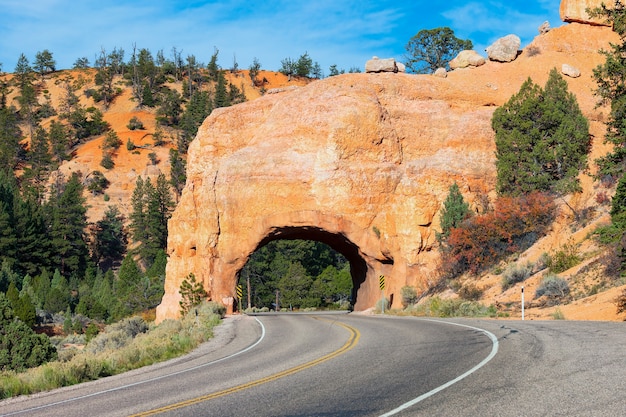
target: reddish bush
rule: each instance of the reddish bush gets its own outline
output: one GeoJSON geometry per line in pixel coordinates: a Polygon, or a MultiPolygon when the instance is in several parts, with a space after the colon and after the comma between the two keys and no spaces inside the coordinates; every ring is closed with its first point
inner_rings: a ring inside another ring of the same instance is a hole
{"type": "Polygon", "coordinates": [[[532,193],[521,197],[500,197],[495,203],[495,209],[490,212],[470,218],[462,223],[460,227],[451,229],[450,234],[444,243],[444,254],[450,257],[447,261],[449,275],[457,275],[466,271],[477,273],[507,255],[527,248],[543,234],[554,218],[554,203],[548,195],[541,193],[532,193]]]}
{"type": "Polygon", "coordinates": [[[609,205],[611,201],[611,200],[606,191],[601,191],[596,194],[596,202],[601,205],[609,205]]]}

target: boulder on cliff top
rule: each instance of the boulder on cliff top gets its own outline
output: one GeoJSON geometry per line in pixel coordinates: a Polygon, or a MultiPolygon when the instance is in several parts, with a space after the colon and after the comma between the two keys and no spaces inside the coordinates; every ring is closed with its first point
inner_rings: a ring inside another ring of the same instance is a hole
{"type": "Polygon", "coordinates": [[[395,58],[389,58],[381,59],[377,57],[373,57],[372,59],[367,61],[365,65],[365,72],[370,73],[391,72],[395,73],[399,71],[395,58]]]}
{"type": "Polygon", "coordinates": [[[449,62],[450,69],[464,68],[469,67],[477,67],[485,64],[486,59],[477,52],[473,50],[464,50],[459,53],[456,57],[449,62]]]}
{"type": "Polygon", "coordinates": [[[495,41],[493,44],[486,48],[489,60],[500,62],[510,62],[516,59],[521,45],[521,39],[516,35],[510,34],[495,41]]]}
{"type": "Polygon", "coordinates": [[[591,18],[587,12],[588,9],[592,9],[599,8],[604,2],[609,7],[611,7],[611,1],[605,0],[562,0],[560,4],[560,16],[563,22],[575,22],[596,25],[611,26],[599,18],[591,18]]]}

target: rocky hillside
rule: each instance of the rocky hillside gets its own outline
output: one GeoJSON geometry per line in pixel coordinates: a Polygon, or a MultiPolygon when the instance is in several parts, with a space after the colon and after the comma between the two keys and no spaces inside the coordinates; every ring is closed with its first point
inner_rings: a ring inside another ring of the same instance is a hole
{"type": "MultiPolygon", "coordinates": [[[[480,67],[459,68],[448,73],[446,78],[435,81],[424,81],[434,76],[414,76],[414,83],[434,84],[431,97],[438,107],[443,101],[449,110],[462,112],[467,110],[465,126],[472,126],[477,105],[491,112],[509,99],[529,76],[538,85],[544,85],[551,68],[562,70],[564,63],[579,70],[580,77],[566,77],[571,91],[576,94],[581,108],[589,120],[594,141],[590,161],[605,153],[607,149],[603,142],[606,109],[596,107],[597,98],[593,94],[592,69],[604,60],[598,50],[617,40],[610,28],[582,23],[571,23],[539,35],[514,61],[506,63],[488,61],[480,67]]],[[[534,262],[545,253],[553,253],[567,245],[575,245],[583,263],[561,275],[569,280],[575,299],[571,303],[557,307],[543,307],[530,302],[526,318],[551,318],[557,309],[567,319],[606,320],[623,320],[624,316],[617,316],[614,300],[626,286],[611,287],[603,277],[599,259],[603,255],[588,234],[598,225],[607,222],[609,206],[598,204],[596,196],[600,193],[611,194],[614,190],[604,188],[587,175],[582,175],[583,192],[568,198],[549,234],[513,262],[534,262]],[[577,222],[568,204],[578,212],[591,212],[586,223],[577,222]]],[[[149,108],[138,109],[131,97],[131,89],[119,79],[117,85],[123,90],[108,109],[96,104],[104,113],[104,118],[124,143],[129,139],[138,147],[131,152],[122,145],[114,156],[114,169],[106,170],[100,166],[103,136],[94,138],[74,148],[74,156],[58,169],[65,175],[80,171],[85,178],[95,170],[102,171],[111,183],[104,196],[88,196],[88,221],[93,222],[100,220],[108,204],[117,204],[123,213],[131,212],[130,199],[137,176],[156,178],[160,172],[169,174],[169,149],[175,144],[175,132],[166,130],[166,145],[154,146],[152,136],[156,128],[156,111],[149,108]],[[126,126],[133,116],[144,122],[145,130],[131,130],[126,126]],[[156,153],[156,163],[149,157],[149,153],[156,153]]],[[[503,292],[501,288],[501,271],[493,271],[472,282],[484,290],[482,302],[498,304],[510,317],[519,317],[520,286],[514,286],[503,292]]],[[[54,107],[58,107],[63,96],[63,79],[83,80],[81,89],[77,93],[85,106],[95,105],[92,100],[84,95],[84,91],[95,86],[92,70],[60,71],[47,76],[41,88],[54,107]]],[[[302,80],[289,80],[280,74],[262,71],[258,78],[266,78],[265,89],[277,94],[308,83],[302,80]]],[[[233,85],[243,85],[249,101],[261,96],[260,88],[251,86],[246,70],[227,75],[233,85]]],[[[525,281],[527,301],[531,298],[542,276],[538,274],[525,281]]],[[[445,132],[449,126],[436,125],[438,118],[433,116],[431,130],[445,132]]],[[[356,75],[338,77],[336,82],[349,84],[356,75]]],[[[455,297],[454,291],[448,289],[442,296],[455,297]]],[[[459,154],[468,145],[458,142],[459,154]]],[[[182,89],[182,83],[169,86],[182,89]]],[[[43,124],[46,128],[52,119],[48,119],[43,124]]],[[[14,99],[14,91],[9,97],[9,103],[14,99]]],[[[566,13],[579,13],[569,8],[566,13]]],[[[438,110],[434,107],[430,110],[436,115],[438,110]]],[[[484,192],[494,196],[491,189],[484,192]]]]}
{"type": "MultiPolygon", "coordinates": [[[[315,82],[305,87],[216,112],[205,121],[190,149],[187,187],[170,223],[169,260],[163,301],[157,312],[158,320],[175,315],[180,281],[190,270],[204,283],[212,298],[232,307],[236,273],[258,244],[277,237],[315,238],[342,250],[356,271],[358,293],[355,309],[362,310],[374,305],[379,296],[378,275],[388,276],[387,294],[393,295],[392,308],[400,307],[399,294],[405,284],[423,291],[437,271],[439,258],[435,240],[440,208],[451,181],[455,179],[474,208],[483,194],[494,200],[494,134],[489,125],[494,109],[506,102],[529,77],[542,86],[553,67],[564,74],[590,124],[594,142],[590,161],[607,151],[603,143],[605,109],[596,107],[591,70],[604,60],[598,51],[616,38],[608,27],[574,23],[541,33],[533,43],[504,63],[491,59],[482,65],[463,67],[439,76],[395,74],[348,74],[315,82]]],[[[481,301],[496,305],[502,315],[519,318],[521,284],[502,291],[502,272],[512,264],[536,264],[543,254],[554,254],[572,246],[583,263],[559,276],[567,279],[574,302],[568,306],[550,307],[532,297],[546,269],[525,281],[529,318],[559,317],[597,319],[616,319],[614,299],[621,289],[604,277],[600,251],[589,237],[590,231],[607,220],[608,205],[598,204],[597,194],[613,192],[583,175],[583,192],[558,201],[560,213],[549,234],[516,259],[510,259],[485,276],[467,278],[484,292],[481,301]],[[595,308],[580,308],[580,303],[591,303],[595,308]]],[[[452,288],[439,296],[456,297],[452,288]]]]}

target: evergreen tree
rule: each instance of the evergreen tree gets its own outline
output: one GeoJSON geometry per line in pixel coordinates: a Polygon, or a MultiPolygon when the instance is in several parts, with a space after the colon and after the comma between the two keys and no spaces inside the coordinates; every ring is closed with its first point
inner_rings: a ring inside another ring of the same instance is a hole
{"type": "Polygon", "coordinates": [[[284,308],[289,307],[297,308],[310,306],[306,305],[309,294],[309,290],[312,284],[312,279],[306,272],[305,268],[298,262],[292,262],[289,266],[285,274],[278,282],[278,289],[280,293],[280,307],[284,308]]]}
{"type": "Polygon", "coordinates": [[[57,352],[47,336],[42,334],[36,334],[30,327],[20,320],[14,320],[14,313],[9,302],[4,295],[0,293],[0,370],[8,370],[21,371],[26,368],[35,367],[57,358],[57,352]]]}
{"type": "Polygon", "coordinates": [[[463,40],[456,37],[453,30],[448,27],[440,27],[440,28],[420,30],[416,35],[411,38],[405,47],[407,54],[405,63],[408,70],[415,73],[420,73],[424,74],[433,73],[439,68],[448,68],[448,63],[460,52],[464,50],[471,50],[473,47],[471,40],[463,40]]]}
{"type": "Polygon", "coordinates": [[[52,54],[49,50],[45,49],[44,50],[36,53],[34,66],[33,67],[43,78],[45,74],[53,72],[56,70],[56,62],[53,58],[52,54]]]}
{"type": "MultiPolygon", "coordinates": [[[[15,205],[15,200],[18,194],[15,179],[12,173],[10,175],[0,171],[0,259],[3,264],[14,265],[17,259],[17,233],[15,229],[15,215],[14,211],[15,205]]],[[[6,288],[0,287],[0,291],[5,291],[6,288]]]]}
{"type": "Polygon", "coordinates": [[[228,91],[224,74],[221,70],[220,72],[219,70],[217,78],[217,84],[215,88],[215,93],[214,104],[214,108],[227,107],[231,105],[230,98],[228,91]]]}
{"type": "Polygon", "coordinates": [[[179,303],[181,316],[185,316],[192,308],[202,303],[208,297],[201,282],[196,281],[196,277],[192,272],[182,281],[179,291],[181,296],[181,300],[179,303]]]}
{"type": "Polygon", "coordinates": [[[610,105],[610,111],[606,125],[605,142],[613,145],[612,151],[596,161],[599,169],[598,177],[608,176],[616,180],[626,172],[626,59],[626,8],[622,1],[617,0],[610,8],[602,3],[601,7],[590,10],[590,15],[604,19],[611,26],[613,30],[620,38],[620,43],[611,43],[609,49],[599,51],[605,58],[605,62],[597,66],[592,72],[597,85],[595,93],[600,99],[599,105],[610,105]]]}
{"type": "Polygon", "coordinates": [[[195,91],[187,105],[185,110],[181,116],[179,126],[182,131],[181,139],[178,144],[178,149],[182,154],[186,154],[188,146],[195,136],[201,123],[212,113],[214,107],[214,103],[209,92],[207,91],[195,91]]]}
{"type": "Polygon", "coordinates": [[[259,60],[255,57],[252,63],[249,68],[249,76],[252,82],[252,86],[257,86],[259,83],[257,78],[259,74],[261,67],[259,60]]]}
{"type": "Polygon", "coordinates": [[[33,79],[32,68],[28,59],[23,53],[21,53],[16,64],[14,71],[15,76],[18,82],[18,86],[21,88],[26,84],[31,83],[33,79]]]}
{"type": "Polygon", "coordinates": [[[181,157],[177,149],[171,148],[169,151],[169,158],[171,170],[170,171],[170,183],[173,188],[178,196],[180,196],[185,185],[186,181],[186,162],[181,157]]]}
{"type": "Polygon", "coordinates": [[[36,274],[44,268],[52,265],[50,258],[52,244],[48,226],[42,208],[37,199],[38,196],[29,196],[27,197],[18,199],[14,209],[15,217],[15,221],[14,225],[17,239],[17,264],[20,271],[25,274],[36,274]]]}
{"type": "Polygon", "coordinates": [[[34,328],[37,323],[36,314],[36,310],[34,305],[29,294],[27,293],[19,297],[16,308],[14,306],[14,312],[15,316],[19,318],[23,322],[30,328],[34,328]]]}
{"type": "Polygon", "coordinates": [[[85,232],[87,226],[85,202],[83,195],[83,187],[78,174],[74,173],[61,190],[57,189],[49,204],[52,218],[50,234],[55,252],[53,256],[56,266],[60,268],[61,273],[69,276],[73,275],[82,276],[87,266],[88,253],[85,232]]]}
{"type": "Polygon", "coordinates": [[[95,83],[99,87],[95,96],[94,94],[94,100],[98,102],[102,101],[105,108],[109,107],[116,94],[113,83],[115,72],[113,67],[111,66],[110,57],[104,48],[102,48],[100,53],[95,62],[95,67],[97,71],[94,79],[95,83]]]}
{"type": "Polygon", "coordinates": [[[452,228],[459,227],[462,221],[466,219],[472,213],[469,209],[469,204],[464,199],[456,182],[454,182],[449,188],[449,192],[441,210],[440,219],[441,233],[437,235],[438,240],[443,241],[448,237],[452,228]]]}
{"type": "Polygon", "coordinates": [[[37,301],[35,304],[37,308],[43,309],[49,297],[50,291],[50,279],[48,271],[44,269],[41,274],[34,277],[33,282],[33,290],[36,296],[32,299],[37,301]]]}
{"type": "Polygon", "coordinates": [[[0,107],[0,171],[13,175],[13,171],[17,166],[18,162],[23,151],[22,145],[20,143],[23,137],[22,132],[19,126],[19,121],[14,107],[0,107]]]}
{"type": "Polygon", "coordinates": [[[30,151],[28,154],[28,160],[30,163],[30,167],[26,168],[24,178],[30,181],[35,188],[41,193],[42,193],[52,167],[52,157],[50,151],[47,132],[42,127],[38,127],[35,132],[35,135],[31,138],[30,151]]]}
{"type": "Polygon", "coordinates": [[[159,107],[157,111],[157,121],[162,124],[170,126],[177,125],[179,122],[182,111],[182,99],[181,95],[178,91],[167,89],[161,98],[159,107]]]}
{"type": "Polygon", "coordinates": [[[308,77],[312,74],[313,70],[313,62],[307,52],[303,53],[295,63],[295,75],[302,77],[308,77]]]}
{"type": "Polygon", "coordinates": [[[213,81],[217,81],[219,73],[221,72],[217,63],[217,62],[219,51],[215,46],[214,48],[214,52],[211,57],[209,64],[207,64],[207,68],[209,79],[209,80],[213,81]]]}
{"type": "Polygon", "coordinates": [[[142,274],[137,264],[134,260],[132,254],[127,254],[122,262],[115,285],[115,293],[117,300],[117,306],[114,314],[117,319],[121,318],[136,312],[138,307],[137,290],[140,284],[142,278],[142,274]]]}
{"type": "Polygon", "coordinates": [[[94,242],[94,246],[92,254],[96,262],[106,267],[111,267],[121,261],[123,255],[126,251],[127,243],[127,237],[124,228],[124,217],[120,212],[117,206],[113,205],[106,210],[102,219],[96,223],[94,242]]]}
{"type": "Polygon", "coordinates": [[[502,195],[517,196],[535,191],[548,191],[561,194],[578,191],[580,187],[577,176],[587,165],[587,155],[590,149],[590,140],[588,123],[579,108],[575,96],[567,91],[567,84],[554,68],[544,89],[534,84],[530,78],[522,85],[519,92],[493,113],[492,126],[496,133],[496,146],[497,190],[502,195]]]}
{"type": "Polygon", "coordinates": [[[132,211],[130,217],[130,227],[132,240],[136,243],[141,244],[147,240],[146,228],[147,206],[147,198],[145,190],[145,185],[146,183],[140,175],[136,181],[135,188],[131,197],[132,211]]]}

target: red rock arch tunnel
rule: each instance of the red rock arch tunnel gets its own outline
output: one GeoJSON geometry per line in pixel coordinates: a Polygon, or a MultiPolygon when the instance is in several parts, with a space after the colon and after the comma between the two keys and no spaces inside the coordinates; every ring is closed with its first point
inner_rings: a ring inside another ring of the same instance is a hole
{"type": "MultiPolygon", "coordinates": [[[[247,236],[240,236],[238,250],[233,251],[234,246],[229,244],[218,244],[214,249],[225,249],[221,254],[190,242],[187,251],[170,253],[170,259],[167,269],[166,292],[162,302],[157,309],[157,321],[177,316],[180,296],[177,290],[188,273],[176,273],[174,267],[180,267],[181,263],[202,282],[211,299],[225,305],[230,313],[235,306],[236,286],[240,272],[254,252],[274,240],[289,239],[297,239],[318,241],[326,244],[344,256],[349,262],[353,284],[352,301],[355,310],[363,310],[375,305],[381,295],[378,279],[380,275],[390,276],[396,273],[393,257],[387,252],[380,249],[381,241],[374,230],[363,230],[341,216],[331,215],[310,211],[270,216],[257,223],[258,227],[249,231],[247,236]],[[176,282],[171,277],[179,277],[176,282]],[[263,227],[263,225],[280,225],[263,227]]],[[[393,299],[395,294],[389,290],[385,297],[393,299]]]]}
{"type": "Polygon", "coordinates": [[[291,89],[230,107],[217,109],[205,120],[188,149],[186,185],[168,225],[168,258],[164,296],[157,310],[157,321],[179,316],[180,283],[192,272],[202,283],[212,299],[232,309],[237,275],[255,250],[268,240],[296,237],[323,241],[350,260],[356,292],[355,311],[374,307],[380,296],[379,275],[386,276],[386,296],[395,295],[391,308],[400,307],[400,289],[407,284],[425,292],[436,272],[439,258],[435,250],[438,213],[452,183],[456,181],[464,194],[471,195],[470,190],[493,190],[495,181],[494,144],[491,122],[493,107],[484,105],[486,99],[473,90],[456,89],[446,80],[436,77],[405,74],[345,74],[313,82],[304,87],[291,89]]]}

